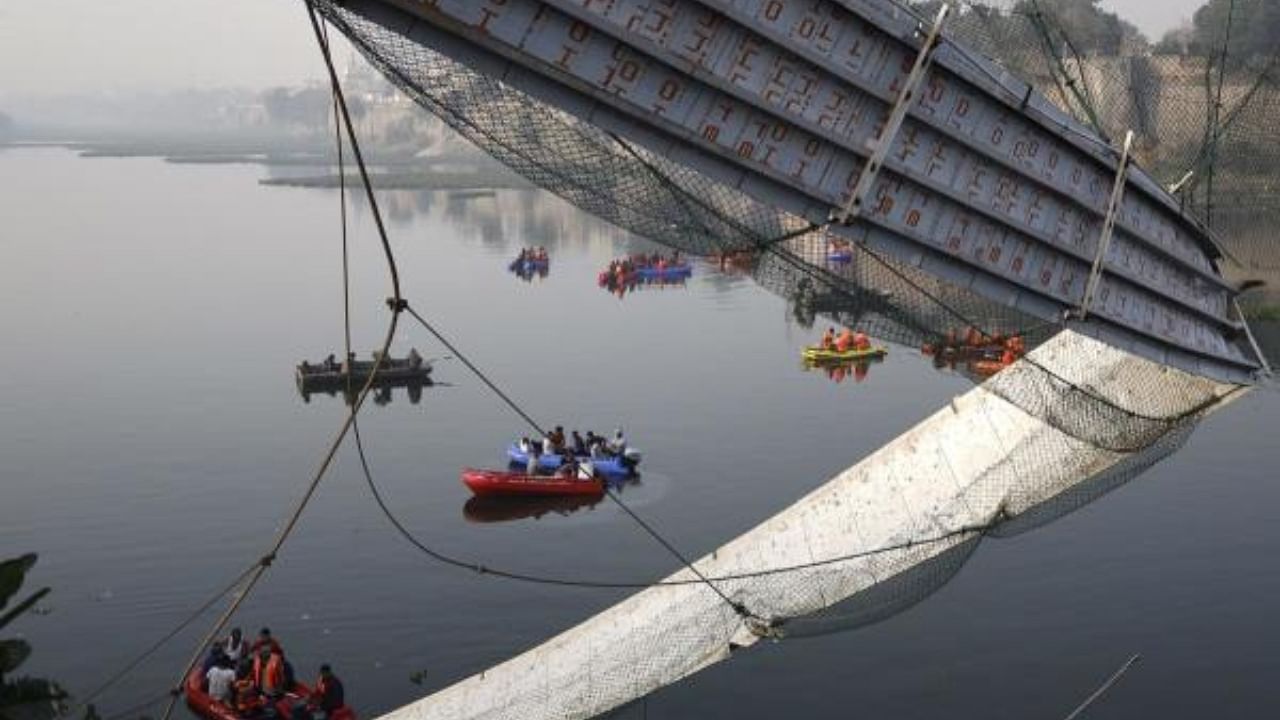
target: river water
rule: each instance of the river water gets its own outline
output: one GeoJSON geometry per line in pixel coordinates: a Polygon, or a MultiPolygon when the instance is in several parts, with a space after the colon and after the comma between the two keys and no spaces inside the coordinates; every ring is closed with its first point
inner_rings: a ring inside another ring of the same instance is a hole
{"type": "MultiPolygon", "coordinates": [[[[24,671],[55,678],[81,697],[261,554],[344,417],[341,398],[301,398],[291,376],[295,363],[342,350],[337,192],[261,187],[259,166],[180,166],[151,159],[82,159],[63,149],[0,150],[1,324],[9,370],[0,376],[0,554],[41,553],[31,582],[55,588],[42,612],[18,626],[37,649],[24,671]]],[[[1145,657],[1088,717],[1255,717],[1275,711],[1280,652],[1276,445],[1280,401],[1263,390],[1206,422],[1181,452],[1116,492],[1035,532],[983,543],[954,580],[911,609],[857,631],[764,644],[624,712],[634,717],[1062,718],[1130,654],[1145,657]]],[[[643,475],[621,495],[686,553],[697,556],[756,524],[972,387],[961,377],[938,373],[912,349],[898,347],[860,383],[803,371],[797,353],[817,332],[795,325],[784,302],[749,281],[700,265],[688,285],[615,297],[596,287],[595,275],[614,254],[647,246],[537,191],[386,193],[383,199],[407,297],[544,422],[609,431],[619,424],[646,453],[643,475]],[[545,244],[554,257],[548,277],[525,282],[506,271],[507,262],[522,244],[545,244]]],[[[323,659],[335,666],[362,716],[374,716],[496,663],[618,601],[625,592],[515,585],[435,564],[397,537],[373,504],[350,449],[345,449],[297,531],[236,622],[250,632],[269,624],[308,678],[323,659]]],[[[529,518],[469,505],[459,468],[502,465],[504,444],[524,429],[458,362],[443,358],[419,404],[397,389],[387,405],[369,405],[361,423],[376,479],[408,527],[437,549],[496,567],[590,578],[657,579],[677,563],[615,507],[546,508],[529,518]]],[[[388,283],[367,205],[352,201],[355,346],[365,353],[381,340],[388,283]]],[[[104,715],[163,690],[197,642],[192,628],[98,703],[104,715]]],[[[447,355],[421,328],[402,323],[395,352],[447,355]]]]}

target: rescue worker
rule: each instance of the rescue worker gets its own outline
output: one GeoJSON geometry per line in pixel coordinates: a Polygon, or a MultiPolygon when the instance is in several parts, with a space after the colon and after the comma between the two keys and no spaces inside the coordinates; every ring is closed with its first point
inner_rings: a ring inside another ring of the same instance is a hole
{"type": "Polygon", "coordinates": [[[835,333],[834,328],[829,328],[822,336],[820,347],[824,350],[832,350],[835,344],[835,333]]]}
{"type": "Polygon", "coordinates": [[[274,698],[283,695],[286,690],[286,676],[283,656],[278,649],[268,645],[264,645],[260,649],[253,663],[251,678],[252,687],[267,698],[274,698]]]}
{"type": "Polygon", "coordinates": [[[871,345],[868,336],[860,329],[854,333],[852,338],[853,346],[855,350],[865,351],[870,349],[871,345]]]}
{"type": "Polygon", "coordinates": [[[283,650],[280,644],[274,638],[268,627],[261,628],[257,638],[250,647],[249,651],[251,655],[256,656],[263,646],[269,646],[275,653],[283,654],[283,650]]]}
{"type": "Polygon", "coordinates": [[[850,329],[846,327],[841,332],[835,343],[836,350],[840,352],[846,352],[854,347],[855,340],[854,335],[850,329]]]}
{"type": "Polygon", "coordinates": [[[345,704],[344,689],[340,680],[332,671],[331,667],[327,664],[322,664],[319,671],[319,676],[315,684],[311,699],[314,706],[318,711],[315,716],[316,720],[324,720],[345,704]]]}

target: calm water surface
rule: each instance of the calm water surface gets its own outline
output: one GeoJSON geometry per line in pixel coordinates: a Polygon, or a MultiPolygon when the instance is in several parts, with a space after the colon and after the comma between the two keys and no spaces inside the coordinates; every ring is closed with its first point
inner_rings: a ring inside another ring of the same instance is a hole
{"type": "MultiPolygon", "coordinates": [[[[58,149],[0,151],[0,327],[9,363],[0,377],[0,553],[40,552],[35,582],[55,587],[47,615],[24,619],[21,628],[38,650],[26,670],[54,677],[82,695],[260,554],[307,480],[345,411],[340,399],[319,396],[304,404],[292,382],[293,365],[340,350],[342,337],[336,192],[258,187],[256,166],[175,166],[151,159],[85,160],[58,149]]],[[[906,612],[859,631],[762,646],[651,698],[627,714],[669,718],[744,717],[1061,718],[1131,653],[1145,658],[1089,717],[1268,717],[1280,706],[1280,636],[1275,428],[1280,415],[1274,392],[1258,392],[1205,424],[1182,452],[1118,491],[1038,531],[984,543],[952,583],[906,612]]],[[[861,383],[838,384],[800,369],[796,353],[815,333],[790,323],[785,302],[749,282],[700,268],[688,286],[613,297],[595,287],[595,274],[613,255],[643,245],[539,192],[387,193],[384,198],[407,296],[545,422],[609,430],[619,423],[647,454],[643,478],[622,495],[684,550],[696,556],[754,525],[970,388],[961,378],[939,374],[908,348],[898,348],[861,383]],[[523,244],[545,244],[554,253],[550,276],[527,284],[507,272],[506,262],[523,244]]],[[[307,677],[323,659],[335,665],[362,714],[378,714],[506,658],[618,601],[625,593],[519,586],[435,565],[399,540],[376,511],[350,450],[342,453],[299,529],[237,622],[249,629],[270,624],[307,677]]],[[[528,572],[652,580],[674,569],[674,561],[609,504],[514,519],[468,511],[458,468],[500,464],[503,446],[522,426],[454,361],[442,360],[434,387],[415,405],[399,390],[387,406],[369,406],[362,423],[374,470],[393,506],[420,537],[449,553],[528,572]]],[[[367,207],[356,201],[353,275],[356,346],[367,353],[381,338],[387,283],[367,207]]],[[[108,712],[163,689],[196,640],[188,632],[101,704],[108,712]]],[[[405,324],[396,338],[397,353],[445,354],[421,329],[405,324]]]]}

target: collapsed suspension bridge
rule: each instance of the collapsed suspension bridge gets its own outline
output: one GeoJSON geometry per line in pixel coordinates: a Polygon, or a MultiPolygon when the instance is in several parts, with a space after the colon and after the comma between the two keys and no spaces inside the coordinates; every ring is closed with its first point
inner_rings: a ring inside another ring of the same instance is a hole
{"type": "MultiPolygon", "coordinates": [[[[1222,243],[1137,164],[1131,136],[1117,147],[998,64],[958,43],[949,30],[947,8],[928,18],[890,0],[315,0],[309,3],[403,91],[483,150],[577,206],[645,237],[694,254],[752,252],[761,284],[790,297],[827,298],[826,315],[872,318],[901,342],[920,342],[947,325],[1039,334],[1032,352],[763,524],[693,563],[668,545],[684,569],[514,659],[389,714],[391,718],[588,718],[626,704],[759,641],[865,623],[928,592],[941,575],[921,569],[955,564],[984,534],[1018,532],[1059,515],[1115,487],[1180,446],[1199,420],[1240,396],[1269,371],[1221,269],[1222,243]],[[813,256],[831,237],[853,242],[855,262],[834,272],[813,256]]],[[[392,317],[408,309],[396,288],[392,317]]],[[[337,441],[354,422],[366,385],[337,441]]],[[[267,567],[283,536],[250,580],[267,567]]]]}

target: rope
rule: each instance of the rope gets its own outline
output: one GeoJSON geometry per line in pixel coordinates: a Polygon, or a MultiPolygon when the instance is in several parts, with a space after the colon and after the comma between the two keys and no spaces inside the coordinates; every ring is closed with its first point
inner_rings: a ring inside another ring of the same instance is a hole
{"type": "MultiPolygon", "coordinates": [[[[241,584],[256,566],[250,566],[228,583],[170,630],[159,638],[99,685],[63,715],[77,714],[81,709],[87,708],[96,699],[120,682],[167,643],[205,613],[215,604],[241,584]]],[[[169,695],[167,690],[165,696],[169,695]]]]}
{"type": "Polygon", "coordinates": [[[1000,525],[1007,517],[1003,509],[989,522],[962,526],[936,535],[909,539],[901,542],[870,549],[803,563],[707,577],[703,579],[644,581],[587,579],[532,574],[484,565],[478,561],[462,559],[432,548],[410,531],[392,510],[374,479],[358,427],[352,432],[361,469],[370,492],[383,515],[403,539],[431,559],[449,566],[503,579],[535,584],[593,589],[645,589],[657,587],[676,587],[711,582],[725,582],[745,580],[819,568],[888,553],[945,542],[960,536],[985,533],[1000,525]]]}
{"type": "MultiPolygon", "coordinates": [[[[204,648],[213,641],[252,592],[296,527],[354,421],[370,391],[393,340],[402,303],[398,270],[364,160],[332,59],[330,49],[311,0],[306,0],[306,9],[330,78],[331,90],[337,100],[377,228],[386,259],[394,296],[391,316],[381,350],[369,375],[339,431],[331,443],[306,490],[268,551],[251,571],[246,586],[208,632],[185,667],[175,687],[180,687],[181,683],[198,661],[204,648]]],[[[178,694],[174,693],[161,719],[169,720],[177,702],[178,694]]]]}
{"type": "Polygon", "coordinates": [[[1091,705],[1117,683],[1122,676],[1137,662],[1141,659],[1140,654],[1134,654],[1101,686],[1096,690],[1079,706],[1063,720],[1074,720],[1078,717],[1091,705]]]}
{"type": "MultiPolygon", "coordinates": [[[[541,435],[547,435],[541,426],[506,393],[499,387],[462,352],[428,321],[405,301],[404,309],[440,342],[511,409],[541,435]]],[[[606,487],[606,495],[622,509],[647,533],[675,557],[691,572],[717,594],[737,613],[744,616],[748,614],[741,604],[733,601],[721,590],[712,583],[692,564],[690,560],[636,513],[618,496],[606,487]]],[[[395,523],[398,528],[403,532],[403,527],[395,523]]],[[[386,513],[385,505],[379,501],[386,513]]]]}

